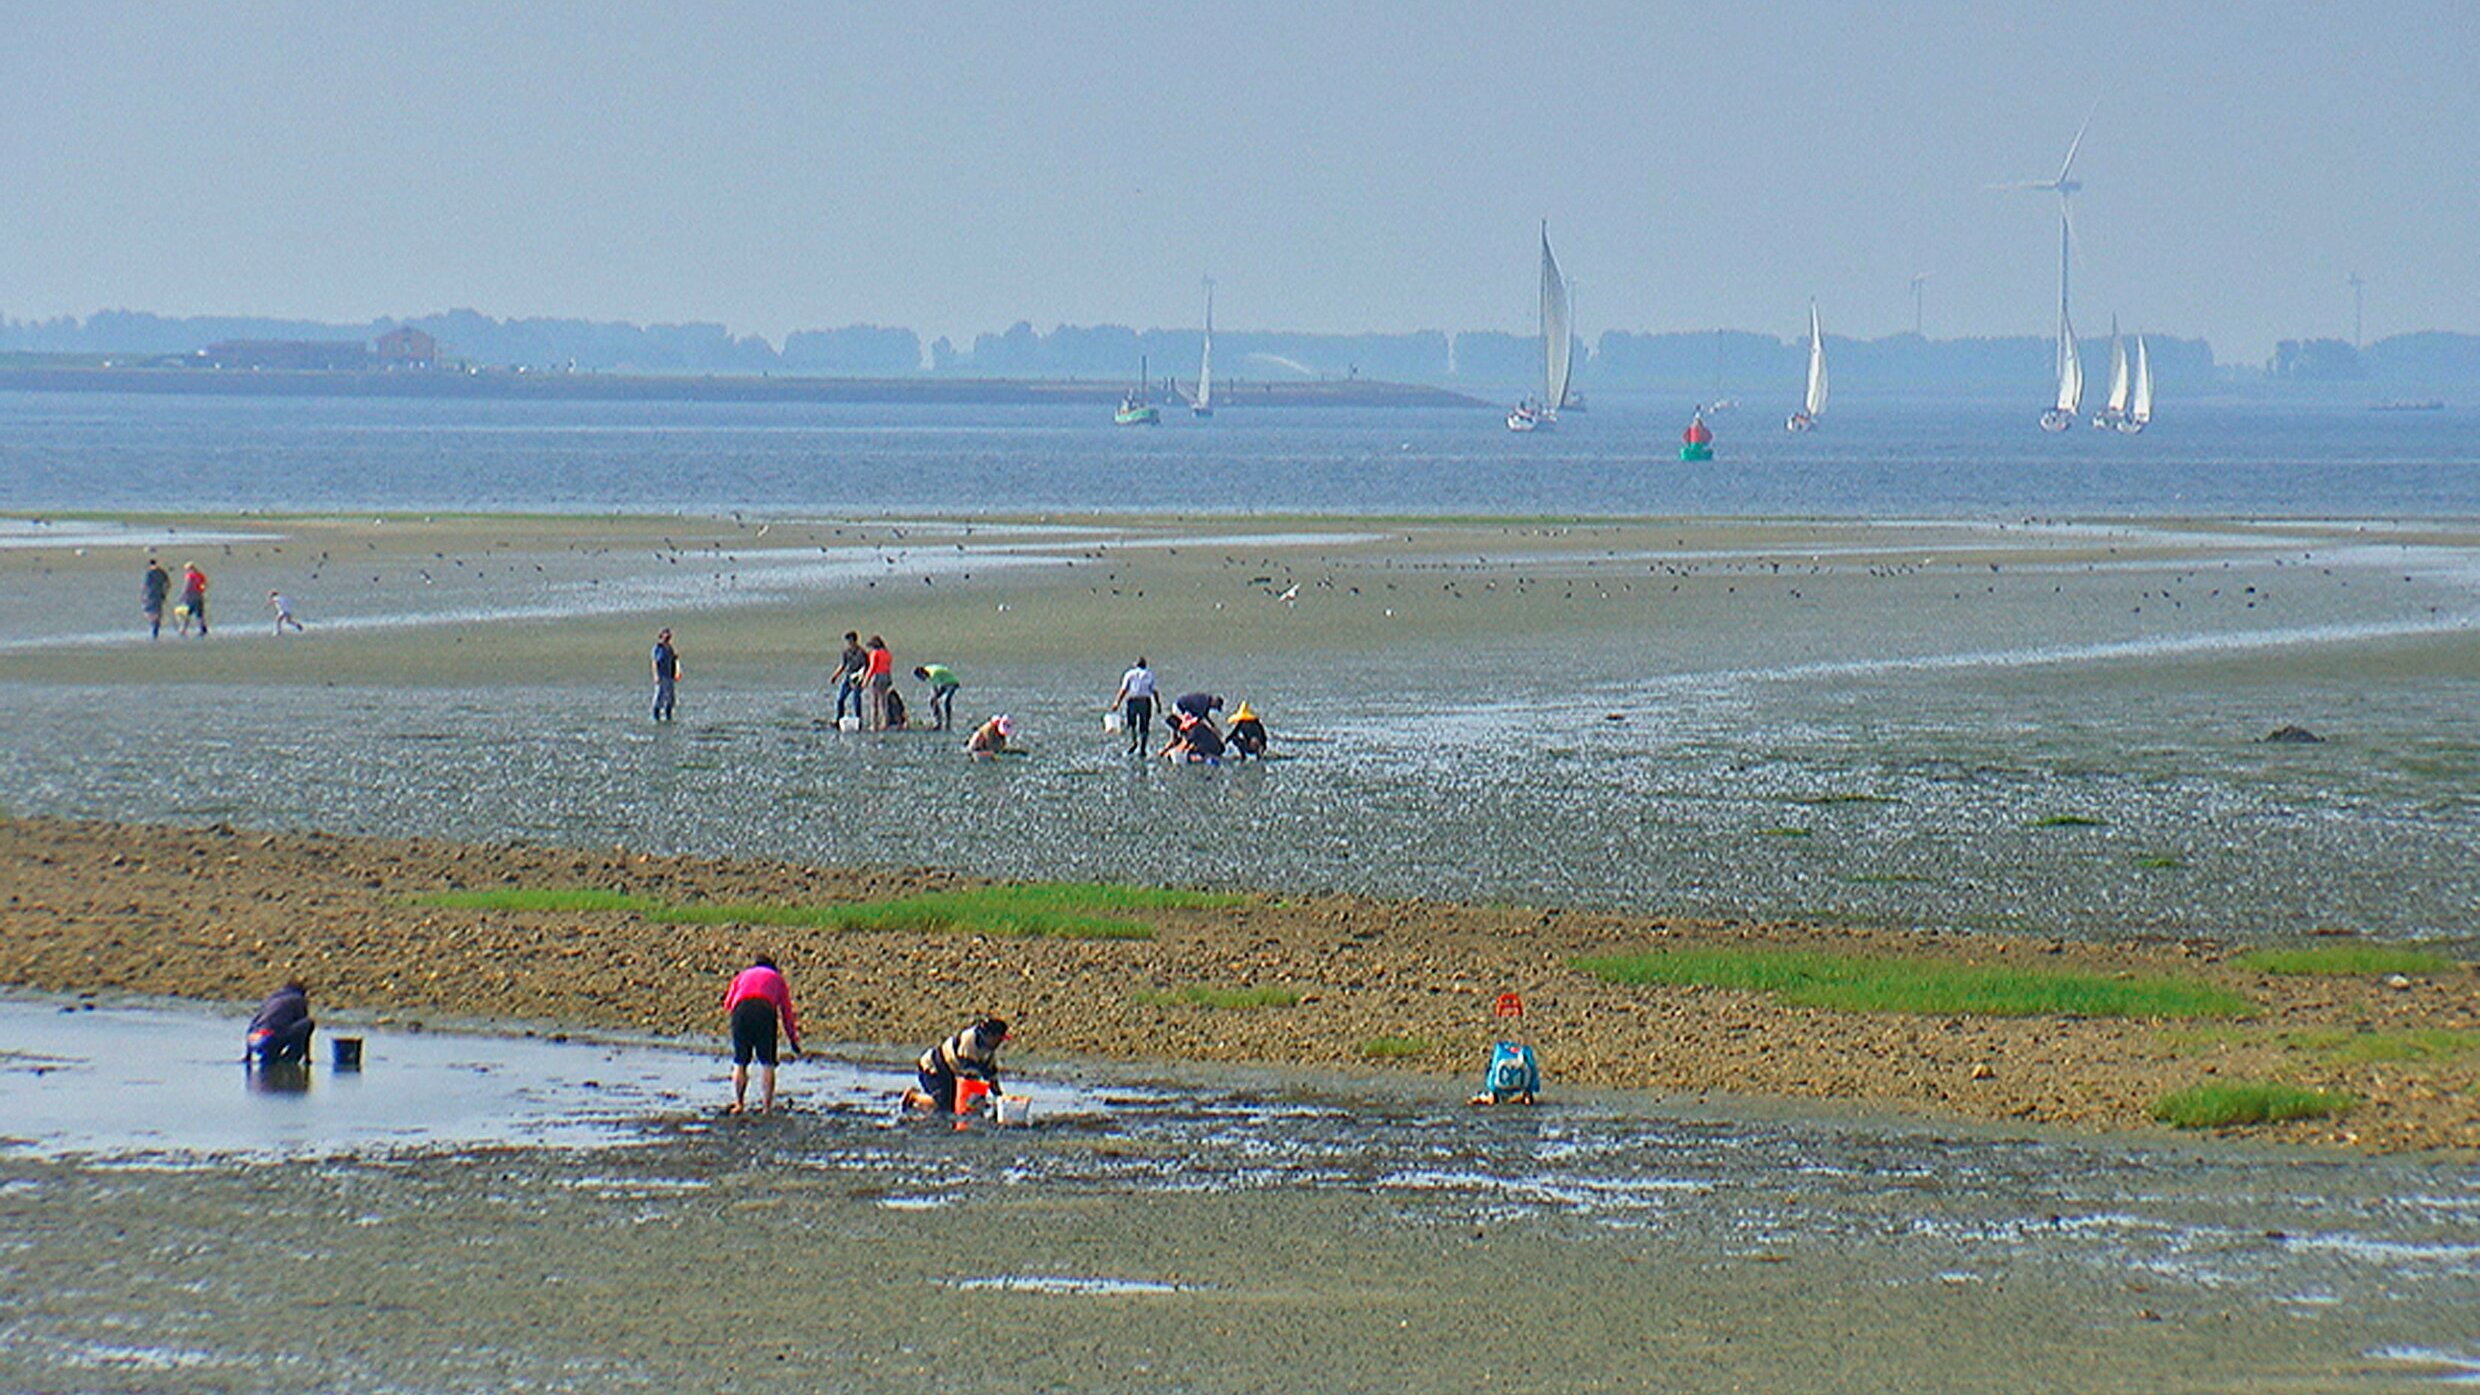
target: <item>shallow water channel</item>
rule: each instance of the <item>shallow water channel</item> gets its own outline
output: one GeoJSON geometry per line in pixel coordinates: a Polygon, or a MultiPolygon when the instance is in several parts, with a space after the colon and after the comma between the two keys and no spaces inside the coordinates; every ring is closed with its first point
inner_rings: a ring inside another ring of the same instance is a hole
{"type": "MultiPolygon", "coordinates": [[[[1449,1082],[1309,1081],[1240,1074],[1164,1082],[1105,1067],[1045,1068],[1016,1080],[1036,1101],[1032,1128],[964,1133],[893,1118],[901,1064],[810,1059],[786,1065],[787,1118],[728,1121],[719,1054],[666,1046],[337,1025],[366,1041],[361,1072],[336,1071],[322,1040],[304,1090],[266,1091],[237,1062],[238,1017],[190,1007],[12,997],[0,1002],[0,1190],[29,1231],[85,1187],[118,1213],[138,1197],[310,1164],[358,1226],[387,1224],[394,1197],[433,1223],[468,1205],[481,1232],[503,1225],[511,1203],[563,1231],[618,1224],[639,1235],[830,1196],[919,1238],[948,1229],[977,1237],[931,1282],[987,1301],[1124,1300],[1302,1280],[1281,1245],[1218,1279],[1170,1270],[1140,1237],[1164,1215],[1199,1206],[1247,1217],[1308,1204],[1345,1206],[1371,1245],[1459,1246],[1485,1235],[1557,1236],[1558,1264],[1629,1264],[1643,1250],[1682,1294],[1727,1269],[1813,1263],[1887,1302],[2106,1305],[2110,1323],[2225,1321],[2283,1334],[2284,1358],[2407,1379],[2480,1381],[2480,1165],[2468,1159],[2363,1159],[2180,1141],[2100,1139],[1738,1105],[1605,1096],[1488,1113],[1461,1107],[1449,1082]],[[476,1195],[445,1202],[474,1158],[489,1158],[476,1195]]],[[[0,1377],[43,1388],[67,1371],[168,1369],[98,1360],[94,1322],[148,1323],[151,1287],[0,1320],[0,1377]]],[[[45,1246],[0,1246],[0,1285],[42,1290],[45,1246]]],[[[207,1325],[179,1348],[202,1371],[240,1360],[217,1343],[250,1341],[207,1325]]],[[[246,1212],[215,1225],[241,1245],[284,1220],[246,1212]]],[[[328,1372],[335,1388],[464,1388],[455,1382],[367,1383],[328,1372]]],[[[1576,1282],[1551,1271],[1525,1283],[1576,1282]]]]}

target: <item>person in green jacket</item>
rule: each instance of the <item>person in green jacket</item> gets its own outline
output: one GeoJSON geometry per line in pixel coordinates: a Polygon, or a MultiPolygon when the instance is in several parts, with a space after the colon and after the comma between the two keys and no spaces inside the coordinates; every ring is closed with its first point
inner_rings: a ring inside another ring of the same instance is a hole
{"type": "Polygon", "coordinates": [[[929,704],[931,730],[944,730],[953,725],[953,703],[961,685],[953,671],[945,665],[933,663],[916,667],[913,671],[915,677],[929,685],[931,694],[929,704]]]}

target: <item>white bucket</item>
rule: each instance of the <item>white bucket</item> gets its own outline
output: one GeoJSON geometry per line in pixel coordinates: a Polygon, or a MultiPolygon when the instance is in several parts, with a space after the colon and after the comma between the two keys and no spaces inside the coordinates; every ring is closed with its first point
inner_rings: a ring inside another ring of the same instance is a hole
{"type": "Polygon", "coordinates": [[[837,719],[837,726],[840,731],[849,732],[860,731],[862,724],[860,717],[851,715],[847,715],[837,719]]]}
{"type": "Polygon", "coordinates": [[[1115,734],[1123,731],[1123,719],[1121,714],[1116,711],[1104,713],[1102,720],[1102,727],[1105,732],[1115,734]]]}
{"type": "Polygon", "coordinates": [[[1024,1126],[1029,1125],[1031,1100],[1029,1096],[1021,1094],[1003,1094],[998,1096],[993,1116],[994,1122],[1002,1126],[1024,1126]]]}

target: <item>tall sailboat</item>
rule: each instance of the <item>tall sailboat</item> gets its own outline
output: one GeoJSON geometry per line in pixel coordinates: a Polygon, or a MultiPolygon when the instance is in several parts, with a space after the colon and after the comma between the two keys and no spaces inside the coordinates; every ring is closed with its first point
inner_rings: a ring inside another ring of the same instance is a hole
{"type": "Polygon", "coordinates": [[[2136,339],[2133,393],[2127,413],[2116,425],[2119,431],[2129,434],[2139,433],[2149,425],[2153,412],[2154,389],[2145,342],[2140,333],[2136,339]]]}
{"type": "Polygon", "coordinates": [[[1506,418],[1509,430],[1530,432],[1556,423],[1558,409],[1567,401],[1571,364],[1571,308],[1568,288],[1548,241],[1545,221],[1541,232],[1540,313],[1545,365],[1544,391],[1539,399],[1522,401],[1506,418]]]}
{"type": "Polygon", "coordinates": [[[2071,428],[2078,418],[2083,392],[2083,375],[2069,312],[2068,289],[2069,225],[2062,205],[2061,230],[2061,265],[2057,360],[2058,382],[2055,406],[2040,418],[2043,429],[2052,432],[2063,432],[2071,428]]]}
{"type": "Polygon", "coordinates": [[[1213,282],[1210,277],[1205,279],[1205,309],[1203,341],[1197,391],[1191,404],[1194,417],[1209,418],[1213,415],[1212,400],[1212,332],[1213,282]]]}
{"type": "Polygon", "coordinates": [[[1786,420],[1786,430],[1797,433],[1813,429],[1826,404],[1828,393],[1828,380],[1823,351],[1821,330],[1816,304],[1812,300],[1811,313],[1811,331],[1806,388],[1803,407],[1786,420]]]}
{"type": "Polygon", "coordinates": [[[2111,429],[2124,420],[2127,412],[2131,383],[2128,356],[2114,315],[2110,345],[2110,373],[2108,394],[2102,409],[2091,418],[2094,429],[2111,429]]]}

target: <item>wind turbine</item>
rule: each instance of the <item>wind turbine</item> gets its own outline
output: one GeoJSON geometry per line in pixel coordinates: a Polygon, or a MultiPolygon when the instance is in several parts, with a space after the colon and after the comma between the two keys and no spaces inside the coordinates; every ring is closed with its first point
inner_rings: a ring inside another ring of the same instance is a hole
{"type": "Polygon", "coordinates": [[[1914,334],[1916,338],[1922,337],[1923,316],[1922,311],[1922,287],[1929,278],[1929,273],[1917,273],[1910,279],[1910,288],[1914,302],[1915,318],[1914,334]]]}
{"type": "Polygon", "coordinates": [[[2354,326],[2353,345],[2355,352],[2361,348],[2363,333],[2363,292],[2366,282],[2355,270],[2347,278],[2346,283],[2353,292],[2354,308],[2354,326]]]}
{"type": "Polygon", "coordinates": [[[2069,307],[2071,244],[2071,196],[2084,186],[2071,176],[2073,162],[2098,107],[2098,102],[2077,131],[2056,178],[2048,181],[2027,181],[1990,185],[1991,189],[2053,191],[2059,196],[2060,214],[2059,336],[2058,351],[2059,389],[2056,407],[2042,417],[2044,429],[2062,432],[2073,424],[2081,403],[2082,375],[2074,344],[2069,307]]]}

